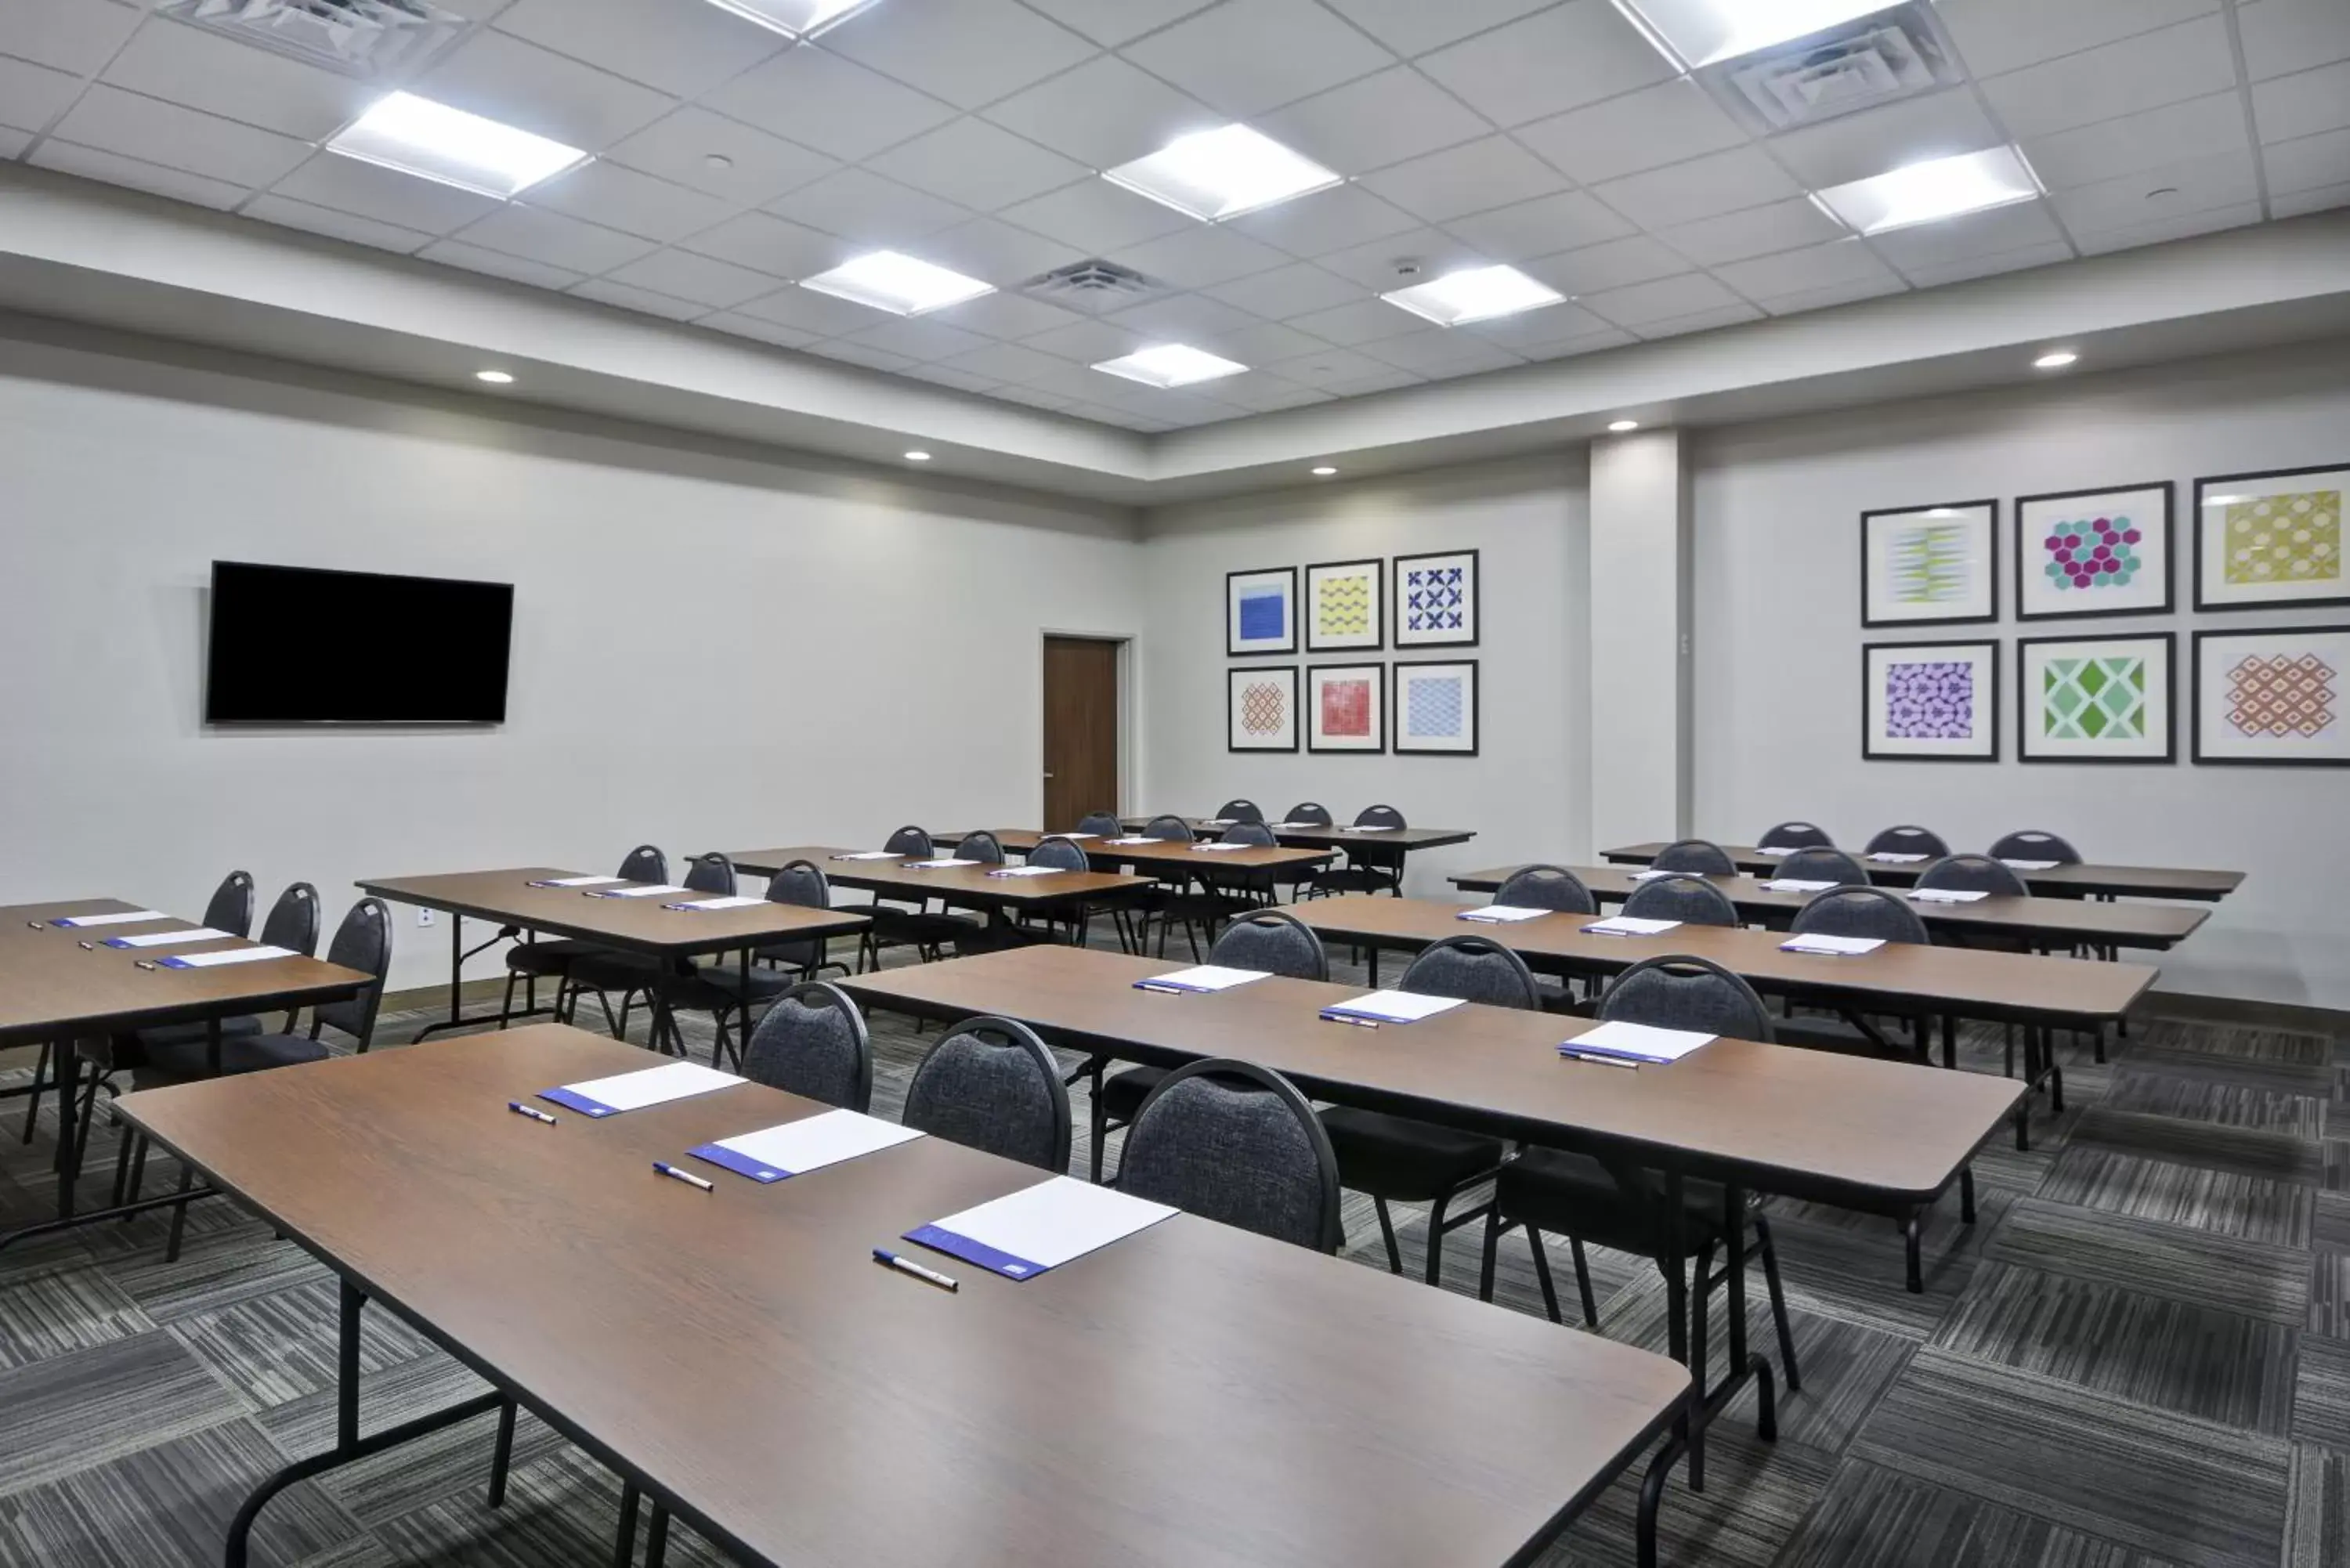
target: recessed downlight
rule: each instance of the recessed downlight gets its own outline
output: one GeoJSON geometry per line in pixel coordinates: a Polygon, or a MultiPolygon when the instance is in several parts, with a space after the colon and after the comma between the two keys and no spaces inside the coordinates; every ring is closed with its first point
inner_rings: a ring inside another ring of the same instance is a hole
{"type": "Polygon", "coordinates": [[[1611,433],[1626,433],[1639,429],[1639,421],[1628,419],[1621,419],[1610,422],[1607,428],[1611,433]]]}
{"type": "Polygon", "coordinates": [[[2079,356],[2074,352],[2067,350],[2057,350],[2042,355],[2033,361],[2034,368],[2041,369],[2054,369],[2068,367],[2077,362],[2079,356]]]}
{"type": "Polygon", "coordinates": [[[911,462],[926,462],[931,460],[931,453],[926,451],[911,450],[903,454],[905,460],[911,462]]]}
{"type": "Polygon", "coordinates": [[[475,372],[475,379],[485,383],[495,385],[509,385],[515,381],[515,378],[511,373],[496,369],[483,369],[475,372]]]}
{"type": "Polygon", "coordinates": [[[1334,466],[1326,465],[1320,465],[1313,468],[1310,472],[1316,477],[1328,477],[1336,475],[1339,471],[1334,466]]]}

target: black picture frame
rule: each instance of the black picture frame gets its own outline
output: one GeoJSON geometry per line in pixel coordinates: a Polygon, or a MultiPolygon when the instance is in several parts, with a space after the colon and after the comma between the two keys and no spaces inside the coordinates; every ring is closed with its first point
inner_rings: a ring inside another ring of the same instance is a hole
{"type": "Polygon", "coordinates": [[[2010,531],[2015,586],[2015,618],[2019,623],[2157,616],[2175,613],[2178,597],[2177,563],[2178,550],[2175,481],[2162,480],[2016,496],[2012,504],[2010,531]],[[2032,612],[2026,609],[2026,567],[2025,510],[2030,504],[2144,491],[2159,491],[2162,496],[2163,535],[2162,546],[2163,599],[2159,607],[2126,607],[2118,608],[2032,612]]]}
{"type": "Polygon", "coordinates": [[[1482,635],[1482,555],[1476,547],[1400,554],[1389,558],[1388,600],[1391,606],[1392,626],[1391,642],[1395,651],[1432,648],[1469,648],[1480,646],[1482,635]],[[1406,640],[1404,630],[1403,576],[1408,563],[1463,556],[1470,561],[1468,636],[1455,639],[1406,640]]]}
{"type": "Polygon", "coordinates": [[[1941,763],[1996,763],[2002,760],[2003,732],[2002,662],[2002,648],[1997,637],[1864,643],[1861,649],[1861,686],[1862,757],[1866,761],[1941,763]],[[1939,649],[1989,649],[1988,674],[1983,688],[1989,694],[1990,750],[1982,754],[1891,752],[1877,749],[1871,719],[1873,654],[1884,651],[1939,649]]]}
{"type": "Polygon", "coordinates": [[[2101,635],[2023,638],[2016,639],[2014,666],[2017,687],[2016,718],[2018,725],[2016,761],[2033,765],[2138,766],[2175,765],[2178,762],[2178,634],[2174,631],[2117,632],[2101,635]],[[2098,642],[2161,642],[2164,646],[2166,688],[2164,750],[2160,756],[2055,756],[2033,754],[2028,744],[2033,707],[2026,686],[2030,670],[2027,649],[2050,643],[2098,642]]]}
{"type": "Polygon", "coordinates": [[[1386,562],[1380,557],[1307,563],[1301,571],[1298,591],[1298,618],[1305,628],[1305,649],[1307,655],[1378,652],[1386,649],[1388,624],[1386,562]],[[1312,597],[1315,572],[1329,568],[1364,568],[1373,586],[1373,640],[1367,643],[1325,644],[1317,640],[1314,626],[1312,597]]]}
{"type": "Polygon", "coordinates": [[[1237,754],[1294,754],[1299,751],[1304,733],[1303,714],[1300,708],[1301,671],[1296,664],[1279,666],[1227,666],[1227,753],[1237,754]],[[1246,678],[1260,675],[1287,675],[1289,681],[1291,711],[1291,740],[1287,745],[1239,745],[1232,741],[1235,729],[1233,705],[1235,691],[1246,678]]]}
{"type": "Polygon", "coordinates": [[[1307,666],[1302,672],[1300,721],[1306,751],[1311,753],[1371,755],[1388,753],[1391,730],[1388,710],[1389,696],[1385,662],[1368,663],[1338,663],[1307,666]],[[1321,675],[1341,672],[1367,671],[1375,690],[1377,703],[1377,734],[1375,743],[1361,745],[1336,745],[1315,744],[1314,737],[1318,725],[1319,706],[1315,678],[1321,675]]]}
{"type": "Polygon", "coordinates": [[[2195,629],[2190,638],[2189,701],[2193,707],[2190,732],[2190,761],[2197,766],[2244,767],[2350,767],[2350,758],[2295,757],[2245,758],[2208,756],[2204,751],[2202,685],[2204,651],[2206,640],[2252,639],[2310,634],[2350,635],[2350,623],[2326,626],[2260,627],[2239,629],[2195,629]]]}
{"type": "Polygon", "coordinates": [[[2307,474],[2350,472],[2350,459],[2336,462],[2274,470],[2257,471],[2200,477],[2195,481],[2194,575],[2194,609],[2199,613],[2237,613],[2248,611],[2293,611],[2350,606],[2350,568],[2345,568],[2344,595],[2323,597],[2303,597],[2214,602],[2207,598],[2205,533],[2208,516],[2206,492],[2213,486],[2292,478],[2307,474]]]}
{"type": "Polygon", "coordinates": [[[1871,509],[1861,512],[1858,541],[1862,609],[1861,625],[1866,629],[1991,624],[2001,620],[1999,553],[2001,502],[1995,497],[1960,501],[1938,501],[1906,506],[1871,509]],[[1871,589],[1870,543],[1873,521],[1878,518],[1922,514],[1943,508],[1955,513],[1989,509],[1983,553],[1989,577],[1989,612],[1981,615],[1887,617],[1875,617],[1871,589]]]}
{"type": "Polygon", "coordinates": [[[1231,571],[1226,574],[1226,593],[1224,600],[1226,656],[1235,658],[1269,657],[1298,653],[1299,574],[1294,566],[1231,571]],[[1288,580],[1287,607],[1287,638],[1282,646],[1242,648],[1238,643],[1234,624],[1233,603],[1234,585],[1240,578],[1277,576],[1285,575],[1288,580]]]}
{"type": "Polygon", "coordinates": [[[1388,698],[1391,704],[1404,687],[1404,671],[1410,669],[1466,666],[1470,670],[1468,722],[1470,744],[1465,748],[1408,745],[1399,715],[1388,713],[1390,753],[1399,755],[1476,758],[1482,746],[1482,672],[1478,659],[1402,659],[1392,660],[1389,668],[1388,698]]]}

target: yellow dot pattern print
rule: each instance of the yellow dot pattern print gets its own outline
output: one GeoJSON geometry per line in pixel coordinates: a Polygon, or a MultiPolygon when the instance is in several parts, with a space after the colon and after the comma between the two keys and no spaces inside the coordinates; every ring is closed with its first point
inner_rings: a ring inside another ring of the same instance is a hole
{"type": "Polygon", "coordinates": [[[2230,504],[2226,511],[2225,580],[2230,584],[2261,585],[2341,580],[2341,492],[2323,491],[2303,493],[2282,493],[2230,504]]]}

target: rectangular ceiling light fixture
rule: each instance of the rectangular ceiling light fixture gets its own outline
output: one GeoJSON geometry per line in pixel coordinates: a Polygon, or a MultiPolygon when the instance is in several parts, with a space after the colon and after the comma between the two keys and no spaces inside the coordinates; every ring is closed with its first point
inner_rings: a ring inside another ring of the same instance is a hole
{"type": "Polygon", "coordinates": [[[584,161],[588,155],[580,150],[406,92],[394,92],[377,101],[359,119],[327,144],[329,151],[504,200],[584,161]]]}
{"type": "Polygon", "coordinates": [[[874,0],[711,0],[712,4],[755,24],[789,37],[808,38],[867,5],[874,0]]]}
{"type": "Polygon", "coordinates": [[[1493,265],[1453,272],[1430,282],[1381,295],[1383,299],[1445,327],[1511,315],[1559,303],[1565,296],[1510,265],[1493,265]]]}
{"type": "Polygon", "coordinates": [[[1614,0],[1618,10],[1680,69],[1690,71],[1807,36],[1896,5],[1900,0],[1614,0]]]}
{"type": "Polygon", "coordinates": [[[1881,175],[1828,188],[1814,193],[1812,200],[1829,214],[1862,234],[1870,235],[2036,199],[2043,192],[2034,173],[2017,148],[2006,146],[1912,164],[1881,175]]]}
{"type": "Polygon", "coordinates": [[[1172,389],[1243,372],[1248,367],[1185,345],[1170,344],[1148,348],[1124,357],[1094,364],[1091,369],[1157,388],[1172,389]]]}
{"type": "Polygon", "coordinates": [[[1245,126],[1236,124],[1180,137],[1157,152],[1104,172],[1107,180],[1203,222],[1215,222],[1267,207],[1341,183],[1341,177],[1245,126]]]}
{"type": "Polygon", "coordinates": [[[993,286],[899,253],[881,251],[857,257],[826,273],[800,281],[802,286],[901,316],[922,314],[993,292],[993,286]]]}

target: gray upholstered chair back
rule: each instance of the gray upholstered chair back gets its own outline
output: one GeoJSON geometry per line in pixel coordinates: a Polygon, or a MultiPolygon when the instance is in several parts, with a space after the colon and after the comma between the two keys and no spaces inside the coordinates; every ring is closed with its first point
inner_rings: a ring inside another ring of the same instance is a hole
{"type": "Polygon", "coordinates": [[[1737,871],[1736,862],[1721,846],[1711,841],[1687,837],[1669,845],[1653,858],[1650,868],[1699,875],[1732,875],[1737,871]]]}
{"type": "Polygon", "coordinates": [[[691,892],[711,896],[734,896],[738,889],[735,869],[730,858],[719,851],[694,857],[690,865],[683,886],[691,892]]]}
{"type": "Polygon", "coordinates": [[[1253,821],[1239,821],[1221,835],[1222,842],[1264,847],[1278,847],[1278,838],[1260,818],[1253,821]]]}
{"type": "Polygon", "coordinates": [[[1923,855],[1934,858],[1949,856],[1951,852],[1946,841],[1929,829],[1912,825],[1900,825],[1880,831],[1868,840],[1864,849],[1863,854],[1891,853],[1923,855]]]}
{"type": "Polygon", "coordinates": [[[828,877],[824,871],[813,863],[803,858],[787,862],[770,877],[765,893],[767,901],[815,909],[828,909],[832,905],[828,877]]]}
{"type": "Polygon", "coordinates": [[[1795,854],[1783,858],[1774,876],[1780,878],[1832,882],[1839,886],[1868,886],[1871,878],[1857,860],[1842,851],[1829,846],[1811,846],[1799,849],[1795,854]]]}
{"type": "Polygon", "coordinates": [[[1284,822],[1316,825],[1325,826],[1331,826],[1335,820],[1327,806],[1311,801],[1299,803],[1282,818],[1284,822]]]}
{"type": "Polygon", "coordinates": [[[2029,888],[2020,874],[2000,860],[1986,855],[1962,854],[1947,857],[1923,868],[1915,885],[1918,888],[1975,891],[2004,896],[2029,896],[2029,888]]]}
{"type": "Polygon", "coordinates": [[[1465,934],[1443,939],[1422,950],[1405,970],[1398,984],[1402,991],[1506,1007],[1539,1009],[1541,996],[1534,978],[1522,957],[1489,938],[1465,934]]]}
{"type": "Polygon", "coordinates": [[[2041,830],[2020,830],[2003,836],[1991,845],[1988,852],[1993,857],[2003,859],[2048,860],[2063,865],[2081,864],[2084,858],[2080,852],[2061,836],[2041,830]]]}
{"type": "Polygon", "coordinates": [[[1596,902],[1590,891],[1572,871],[1555,865],[1539,864],[1522,867],[1509,876],[1496,891],[1492,900],[1496,905],[1549,909],[1555,911],[1588,914],[1596,913],[1596,902]]]}
{"type": "Polygon", "coordinates": [[[890,834],[883,847],[885,851],[913,858],[935,858],[935,850],[928,832],[918,826],[909,825],[890,834]]]}
{"type": "Polygon", "coordinates": [[[1253,801],[1243,798],[1235,798],[1223,804],[1215,814],[1217,818],[1238,823],[1263,823],[1265,819],[1263,810],[1253,801]]]}
{"type": "Polygon", "coordinates": [[[1765,1042],[1773,1041],[1771,1017],[1761,998],[1745,980],[1711,961],[1690,954],[1648,959],[1625,970],[1605,990],[1597,1009],[1597,1018],[1765,1042]]]}
{"type": "Polygon", "coordinates": [[[1792,933],[1883,939],[1889,941],[1926,944],[1930,938],[1918,912],[1902,898],[1881,888],[1841,888],[1814,896],[1794,917],[1790,928],[1792,933]]]}
{"type": "Polygon", "coordinates": [[[1317,934],[1293,916],[1278,911],[1264,911],[1233,920],[1215,940],[1209,961],[1220,966],[1251,970],[1297,979],[1326,982],[1328,976],[1327,955],[1317,934]]]}
{"type": "Polygon", "coordinates": [[[208,902],[202,921],[203,927],[243,938],[250,935],[254,916],[255,885],[251,874],[243,870],[234,870],[224,878],[208,902]]]}
{"type": "Polygon", "coordinates": [[[1058,1063],[1033,1031],[1020,1022],[983,1016],[955,1024],[918,1067],[908,1091],[903,1116],[904,1125],[1005,1158],[1060,1173],[1066,1171],[1072,1137],[1071,1113],[1058,1063]]]}
{"type": "Polygon", "coordinates": [[[1144,1100],[1124,1140],[1118,1186],[1124,1192],[1205,1218],[1326,1253],[1336,1252],[1340,1239],[1338,1166],[1326,1132],[1301,1093],[1277,1073],[1249,1064],[1222,1058],[1192,1063],[1166,1076],[1144,1100]]]}
{"type": "Polygon", "coordinates": [[[332,939],[326,956],[328,962],[372,975],[375,981],[349,999],[319,1004],[314,1012],[317,1021],[354,1037],[362,1052],[369,1046],[381,1000],[392,950],[391,924],[387,907],[378,898],[369,896],[356,902],[347,913],[332,939]]]}
{"type": "Polygon", "coordinates": [[[1139,836],[1166,841],[1190,843],[1193,837],[1192,830],[1183,819],[1170,815],[1162,815],[1151,818],[1142,830],[1139,836]]]}
{"type": "Polygon", "coordinates": [[[1027,865],[1042,867],[1050,867],[1070,871],[1084,871],[1089,868],[1089,859],[1085,848],[1075,840],[1059,836],[1049,836],[1041,840],[1026,857],[1027,865]]]}
{"type": "Polygon", "coordinates": [[[1365,808],[1357,815],[1354,826],[1385,827],[1401,829],[1408,826],[1403,815],[1391,805],[1375,805],[1365,808]]]}
{"type": "Polygon", "coordinates": [[[629,881],[650,885],[664,885],[670,880],[666,855],[657,846],[649,844],[637,846],[625,857],[619,868],[618,875],[629,881]]]}
{"type": "Polygon", "coordinates": [[[1788,821],[1775,825],[1755,842],[1761,846],[1773,848],[1835,847],[1833,837],[1825,830],[1812,823],[1802,821],[1788,821]]]}
{"type": "Polygon", "coordinates": [[[1735,905],[1719,887],[1692,875],[1679,874],[1643,882],[1626,900],[1621,912],[1630,918],[1679,920],[1686,923],[1731,927],[1742,924],[1735,905]]]}
{"type": "Polygon", "coordinates": [[[974,860],[989,865],[1002,865],[1006,857],[1000,842],[992,831],[981,830],[967,834],[956,846],[954,852],[956,857],[974,860]]]}
{"type": "Polygon", "coordinates": [[[1076,831],[1104,837],[1111,837],[1122,836],[1123,826],[1117,814],[1109,812],[1093,812],[1086,815],[1077,825],[1076,831]]]}
{"type": "Polygon", "coordinates": [[[299,881],[289,886],[272,906],[263,923],[259,941],[310,956],[317,954],[320,929],[319,898],[314,886],[299,881]]]}
{"type": "Polygon", "coordinates": [[[753,1032],[743,1059],[743,1075],[754,1081],[831,1106],[861,1113],[869,1110],[874,1064],[867,1027],[858,1009],[847,994],[828,982],[814,981],[797,985],[777,997],[753,1032]]]}

